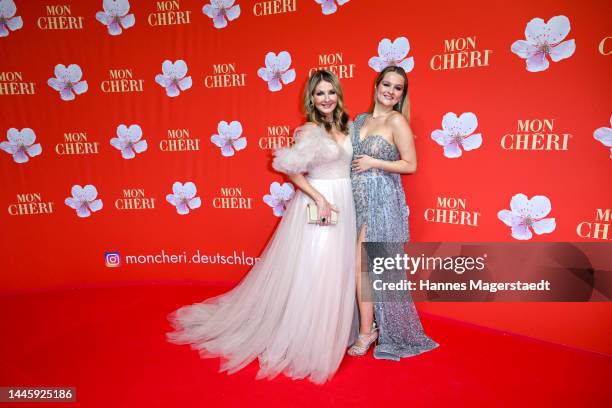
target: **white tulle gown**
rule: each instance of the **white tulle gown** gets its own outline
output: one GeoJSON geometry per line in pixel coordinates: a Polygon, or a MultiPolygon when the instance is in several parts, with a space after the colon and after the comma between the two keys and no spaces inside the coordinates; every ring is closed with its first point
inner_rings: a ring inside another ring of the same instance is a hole
{"type": "Polygon", "coordinates": [[[305,173],[312,186],[339,208],[338,224],[331,226],[307,224],[306,205],[312,200],[299,190],[288,206],[278,227],[258,262],[234,289],[220,296],[180,308],[168,317],[176,330],[167,334],[169,341],[180,344],[191,344],[192,348],[199,350],[202,357],[222,357],[221,371],[233,373],[258,358],[260,367],[257,378],[272,378],[281,372],[294,379],[307,378],[316,383],[322,383],[330,379],[338,368],[347,348],[353,341],[354,294],[355,288],[354,268],[356,232],[353,197],[349,175],[352,147],[349,136],[340,145],[327,135],[323,128],[308,123],[296,131],[296,142],[291,148],[277,151],[273,166],[276,170],[288,173],[305,173]]]}

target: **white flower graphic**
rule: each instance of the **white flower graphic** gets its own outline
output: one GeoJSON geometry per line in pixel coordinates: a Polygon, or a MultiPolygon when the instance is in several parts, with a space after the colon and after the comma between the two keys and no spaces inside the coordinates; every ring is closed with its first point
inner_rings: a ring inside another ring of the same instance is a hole
{"type": "Polygon", "coordinates": [[[480,133],[472,134],[478,125],[477,118],[475,114],[471,112],[462,113],[459,118],[454,112],[448,112],[443,116],[442,123],[442,129],[434,130],[431,134],[432,139],[440,145],[444,147],[444,156],[448,158],[456,158],[461,157],[462,153],[461,146],[466,151],[474,150],[480,147],[482,143],[482,136],[480,133]]]}
{"type": "Polygon", "coordinates": [[[554,63],[572,56],[576,49],[575,40],[562,41],[568,34],[570,30],[570,24],[569,19],[565,16],[556,16],[549,19],[546,24],[542,18],[534,18],[527,25],[525,31],[526,40],[517,40],[511,45],[511,50],[520,57],[526,59],[526,69],[530,72],[539,72],[548,69],[549,66],[548,55],[554,63]]]}
{"type": "Polygon", "coordinates": [[[136,124],[130,125],[129,127],[124,124],[120,124],[117,128],[117,137],[111,138],[110,143],[112,146],[121,151],[121,154],[124,159],[131,159],[135,157],[137,153],[141,153],[147,150],[147,144],[146,140],[141,140],[142,136],[142,130],[140,126],[136,124]]]}
{"type": "Polygon", "coordinates": [[[403,68],[406,73],[410,72],[414,67],[414,61],[413,57],[406,57],[410,49],[410,47],[408,39],[404,37],[399,37],[392,42],[386,38],[379,42],[378,51],[378,56],[369,59],[368,64],[371,68],[378,72],[391,65],[403,68]]]}
{"type": "Polygon", "coordinates": [[[296,76],[295,68],[290,69],[291,61],[291,55],[286,51],[282,51],[277,55],[272,52],[267,52],[265,59],[266,68],[260,68],[257,73],[259,77],[268,82],[268,87],[270,91],[275,92],[282,89],[282,84],[286,85],[294,81],[296,76]]]}
{"type": "Polygon", "coordinates": [[[13,0],[0,0],[0,37],[5,37],[9,35],[10,31],[14,31],[23,27],[23,23],[21,16],[15,16],[16,12],[16,6],[13,0]]]}
{"type": "Polygon", "coordinates": [[[240,121],[233,121],[228,124],[225,120],[218,123],[218,134],[211,135],[211,141],[220,148],[223,156],[228,157],[233,156],[235,152],[244,149],[247,145],[247,141],[246,137],[240,137],[242,133],[242,127],[240,121]]]}
{"type": "Polygon", "coordinates": [[[315,0],[316,3],[321,5],[322,9],[322,13],[325,15],[329,15],[334,13],[338,10],[337,9],[336,3],[341,6],[345,4],[351,0],[315,0]]]}
{"type": "Polygon", "coordinates": [[[295,192],[293,185],[289,182],[281,184],[277,182],[273,182],[270,186],[270,194],[266,194],[263,198],[263,201],[273,209],[273,214],[278,217],[282,216],[286,208],[287,204],[292,198],[295,192]]]}
{"type": "Polygon", "coordinates": [[[190,209],[193,210],[199,208],[201,205],[201,200],[199,197],[195,197],[197,191],[194,182],[187,182],[183,184],[178,181],[173,184],[172,188],[173,194],[168,194],[165,199],[171,204],[175,206],[178,214],[185,215],[189,213],[190,209]]]}
{"type": "Polygon", "coordinates": [[[127,14],[130,8],[129,0],[103,0],[103,7],[104,11],[100,11],[96,13],[96,19],[103,24],[107,26],[110,35],[120,35],[122,32],[122,28],[127,29],[135,25],[135,18],[134,14],[127,14]]]}
{"type": "Polygon", "coordinates": [[[519,240],[528,240],[532,238],[531,228],[538,235],[554,232],[556,225],[555,218],[544,218],[551,212],[551,202],[546,196],[535,196],[530,199],[524,194],[517,194],[512,197],[510,204],[510,210],[502,210],[498,212],[498,218],[508,226],[511,227],[512,237],[519,240]]]}
{"type": "Polygon", "coordinates": [[[65,204],[76,210],[78,217],[88,217],[93,212],[99,211],[103,206],[102,199],[96,199],[98,193],[94,185],[86,185],[82,187],[79,185],[74,185],[71,190],[72,197],[65,198],[65,204]]]}
{"type": "Polygon", "coordinates": [[[211,0],[210,4],[203,5],[202,12],[213,20],[214,27],[218,29],[226,27],[229,21],[234,20],[240,16],[240,5],[234,5],[235,0],[211,0]]]}
{"type": "Polygon", "coordinates": [[[30,157],[33,157],[41,154],[42,148],[39,143],[34,144],[36,137],[34,131],[30,128],[23,128],[20,132],[15,128],[10,128],[7,132],[8,143],[7,141],[0,142],[0,149],[12,155],[13,159],[16,163],[23,163],[28,162],[30,157]]]}
{"type": "Polygon", "coordinates": [[[48,81],[48,85],[60,93],[61,99],[65,101],[70,101],[75,99],[75,94],[79,95],[86,92],[88,89],[87,81],[81,81],[82,75],[82,71],[78,64],[70,64],[67,68],[62,64],[56,65],[54,70],[55,78],[50,78],[48,81]]]}
{"type": "Polygon", "coordinates": [[[192,87],[192,80],[190,76],[185,76],[188,70],[187,65],[184,60],[178,60],[173,63],[169,60],[165,60],[162,65],[162,70],[163,74],[157,74],[155,80],[158,84],[165,88],[166,92],[169,97],[174,97],[179,95],[180,91],[184,91],[192,87]]]}
{"type": "MultiPolygon", "coordinates": [[[[599,141],[605,146],[610,148],[610,157],[612,160],[612,127],[605,127],[600,127],[595,131],[593,135],[595,139],[599,141]]],[[[611,126],[612,126],[612,115],[610,121],[611,126]]]]}

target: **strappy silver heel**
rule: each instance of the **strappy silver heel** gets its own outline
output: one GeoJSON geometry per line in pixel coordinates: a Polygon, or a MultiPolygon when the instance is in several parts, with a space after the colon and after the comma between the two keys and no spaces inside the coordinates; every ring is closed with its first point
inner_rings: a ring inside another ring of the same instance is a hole
{"type": "Polygon", "coordinates": [[[367,352],[372,344],[378,339],[378,329],[374,324],[369,334],[359,334],[356,342],[348,349],[347,354],[351,356],[364,356],[367,352]],[[362,347],[356,344],[358,341],[364,344],[362,347]]]}

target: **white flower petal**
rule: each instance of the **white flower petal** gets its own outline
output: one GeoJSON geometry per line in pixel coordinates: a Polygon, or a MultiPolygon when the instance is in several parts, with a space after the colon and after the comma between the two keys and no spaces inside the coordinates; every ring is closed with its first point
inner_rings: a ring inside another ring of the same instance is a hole
{"type": "Polygon", "coordinates": [[[533,18],[527,25],[525,31],[525,36],[528,42],[532,44],[537,45],[540,43],[541,39],[544,34],[546,24],[543,19],[539,18],[533,18]]]}
{"type": "Polygon", "coordinates": [[[524,219],[511,211],[507,210],[500,210],[497,215],[500,220],[506,225],[510,227],[513,227],[521,224],[523,220],[524,219]]]}
{"type": "Polygon", "coordinates": [[[71,187],[71,192],[72,196],[76,198],[79,197],[83,197],[84,199],[84,192],[83,188],[79,185],[73,185],[72,189],[71,187]]]}
{"type": "Polygon", "coordinates": [[[525,225],[524,224],[520,224],[511,228],[512,234],[511,232],[512,237],[518,240],[528,240],[532,238],[532,233],[530,229],[525,225]]]}
{"type": "Polygon", "coordinates": [[[448,112],[443,116],[442,123],[442,128],[449,133],[456,127],[458,120],[458,119],[457,115],[453,112],[448,112]]]}
{"type": "Polygon", "coordinates": [[[463,139],[462,146],[466,152],[467,151],[473,150],[479,148],[482,144],[482,138],[481,134],[477,133],[479,134],[474,134],[463,139]]]}
{"type": "Polygon", "coordinates": [[[211,142],[217,146],[221,148],[228,144],[228,140],[221,135],[215,134],[211,136],[211,142]]]}
{"type": "Polygon", "coordinates": [[[5,22],[7,26],[11,31],[14,31],[23,27],[23,21],[21,17],[20,16],[16,16],[16,17],[11,18],[5,22]]]}
{"type": "Polygon", "coordinates": [[[557,16],[550,18],[546,25],[546,29],[544,33],[544,36],[548,44],[557,44],[561,42],[568,34],[570,30],[570,23],[569,19],[565,16],[557,16]]]}
{"type": "Polygon", "coordinates": [[[399,67],[403,68],[406,73],[410,72],[413,70],[414,66],[414,58],[412,57],[410,57],[405,59],[398,64],[399,67]]]}
{"type": "Polygon", "coordinates": [[[87,81],[81,81],[77,83],[75,83],[73,84],[73,88],[72,88],[75,93],[79,95],[86,92],[88,90],[88,86],[87,81]]]}
{"type": "Polygon", "coordinates": [[[462,151],[459,147],[457,143],[451,143],[444,146],[444,156],[448,158],[457,158],[462,156],[462,151]]]}
{"type": "Polygon", "coordinates": [[[449,137],[448,134],[443,131],[438,129],[439,130],[434,130],[431,134],[431,138],[435,141],[441,146],[445,146],[448,142],[449,137]]]}
{"type": "Polygon", "coordinates": [[[550,51],[550,56],[552,61],[557,62],[563,59],[568,58],[574,54],[576,47],[575,40],[571,40],[565,41],[557,45],[552,47],[550,51]]]}
{"type": "Polygon", "coordinates": [[[183,189],[184,197],[188,198],[192,198],[195,197],[197,190],[195,184],[192,182],[187,182],[183,185],[183,189]]]}
{"type": "Polygon", "coordinates": [[[459,134],[463,136],[467,136],[472,134],[478,125],[477,118],[475,114],[471,112],[466,112],[461,114],[457,121],[456,125],[458,129],[459,134]]]}
{"type": "Polygon", "coordinates": [[[239,17],[240,15],[240,6],[238,5],[236,5],[226,10],[226,16],[229,21],[231,21],[239,17]]]}
{"type": "Polygon", "coordinates": [[[391,48],[391,52],[390,56],[393,60],[398,61],[406,57],[409,51],[410,47],[408,39],[405,37],[398,37],[393,43],[391,48]]]}
{"type": "Polygon", "coordinates": [[[267,82],[273,78],[274,74],[272,71],[266,68],[259,68],[257,72],[257,75],[261,78],[267,82]]]}
{"type": "Polygon", "coordinates": [[[175,196],[179,196],[182,194],[183,190],[183,184],[177,181],[173,183],[172,190],[175,196]]]}
{"type": "Polygon", "coordinates": [[[201,205],[201,200],[199,197],[195,197],[189,200],[188,200],[187,204],[191,210],[196,209],[200,207],[201,205]]]}
{"type": "Polygon", "coordinates": [[[540,72],[546,70],[549,66],[549,62],[544,53],[542,52],[538,52],[530,57],[526,60],[527,66],[527,70],[530,72],[540,72]]]}
{"type": "Polygon", "coordinates": [[[527,41],[521,40],[516,40],[511,46],[511,51],[516,54],[520,57],[525,59],[530,57],[535,54],[539,50],[536,46],[532,44],[527,41]]]}
{"type": "Polygon", "coordinates": [[[283,51],[278,54],[276,62],[278,64],[277,67],[279,72],[285,71],[288,70],[291,64],[291,58],[290,54],[286,51],[283,51]]]}
{"type": "Polygon", "coordinates": [[[281,74],[281,79],[284,85],[285,84],[286,85],[294,81],[296,77],[296,74],[295,69],[291,69],[281,74]]]}
{"type": "Polygon", "coordinates": [[[87,201],[91,201],[95,199],[96,198],[98,193],[96,188],[92,185],[85,185],[83,189],[84,196],[87,201]]]}
{"type": "Polygon", "coordinates": [[[525,209],[527,214],[533,218],[538,219],[543,218],[550,213],[551,209],[551,203],[549,199],[545,196],[538,195],[533,197],[529,200],[525,209]]]}
{"type": "Polygon", "coordinates": [[[147,150],[148,147],[147,142],[146,140],[141,140],[133,144],[133,149],[134,149],[136,153],[141,153],[147,150]]]}
{"type": "Polygon", "coordinates": [[[177,78],[181,78],[185,77],[186,73],[187,73],[188,69],[187,65],[185,61],[180,59],[176,61],[175,62],[173,68],[177,78]]]}
{"type": "Polygon", "coordinates": [[[268,87],[270,91],[274,92],[278,91],[282,89],[282,85],[280,80],[278,79],[280,78],[273,78],[272,80],[268,81],[268,87]]]}
{"type": "Polygon", "coordinates": [[[188,76],[178,81],[178,85],[181,91],[184,91],[192,87],[192,80],[191,76],[188,76]]]}
{"type": "Polygon", "coordinates": [[[593,135],[595,139],[601,142],[604,146],[608,147],[612,147],[612,128],[606,127],[603,127],[596,129],[593,135]]]}
{"type": "Polygon", "coordinates": [[[243,131],[241,123],[238,121],[232,121],[229,125],[227,131],[227,135],[231,137],[229,138],[235,139],[239,137],[242,133],[243,131]]]}
{"type": "Polygon", "coordinates": [[[556,227],[556,222],[554,218],[547,218],[534,222],[532,226],[534,231],[537,235],[540,235],[546,233],[550,233],[554,231],[556,227]]]}
{"type": "Polygon", "coordinates": [[[42,153],[42,149],[41,144],[34,144],[26,148],[28,155],[32,157],[39,155],[42,153]]]}
{"type": "Polygon", "coordinates": [[[19,133],[24,145],[28,146],[33,144],[36,139],[36,136],[34,132],[31,128],[23,128],[20,133],[19,133]]]}
{"type": "Polygon", "coordinates": [[[529,203],[528,197],[524,194],[520,193],[513,196],[510,203],[510,207],[513,213],[518,214],[522,214],[523,210],[528,206],[528,201],[529,203]]]}
{"type": "Polygon", "coordinates": [[[369,59],[368,64],[369,66],[377,72],[381,72],[388,64],[385,60],[380,57],[373,57],[369,59]]]}
{"type": "Polygon", "coordinates": [[[239,151],[247,147],[247,141],[246,137],[241,137],[241,138],[234,140],[232,144],[234,149],[237,151],[239,151]]]}
{"type": "Polygon", "coordinates": [[[169,60],[164,60],[162,64],[162,72],[163,72],[165,76],[169,76],[173,71],[174,64],[169,60]]]}
{"type": "Polygon", "coordinates": [[[67,68],[67,72],[68,78],[71,82],[75,83],[80,81],[82,77],[82,71],[79,65],[75,64],[70,64],[67,68]]]}
{"type": "Polygon", "coordinates": [[[120,21],[123,28],[127,29],[135,25],[135,18],[134,14],[130,14],[121,18],[120,21]]]}
{"type": "Polygon", "coordinates": [[[97,199],[88,203],[89,209],[94,212],[101,210],[103,207],[103,203],[101,199],[97,199]]]}

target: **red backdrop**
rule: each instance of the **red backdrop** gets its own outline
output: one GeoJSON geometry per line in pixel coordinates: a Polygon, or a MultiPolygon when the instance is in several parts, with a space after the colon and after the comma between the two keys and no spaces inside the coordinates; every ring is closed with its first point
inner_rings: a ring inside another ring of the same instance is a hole
{"type": "MultiPolygon", "coordinates": [[[[19,164],[9,152],[0,151],[3,260],[0,286],[3,292],[136,281],[202,280],[237,280],[248,271],[249,265],[194,263],[193,255],[257,257],[279,221],[263,198],[273,182],[287,181],[270,168],[271,147],[288,142],[291,130],[301,123],[300,99],[310,68],[329,67],[340,75],[347,107],[352,116],[369,109],[376,71],[368,65],[383,39],[407,38],[414,68],[408,73],[413,129],[417,137],[418,172],[403,178],[410,210],[411,236],[414,241],[514,241],[510,229],[497,216],[516,194],[547,196],[556,225],[552,232],[531,237],[532,241],[609,241],[611,150],[593,136],[597,129],[610,126],[611,3],[607,2],[516,1],[406,2],[349,1],[327,16],[314,0],[238,1],[241,13],[221,29],[201,10],[209,1],[130,1],[135,24],[114,36],[95,16],[103,10],[103,1],[18,1],[7,34],[0,39],[0,138],[10,151],[9,129],[32,128],[43,152],[19,164]],[[538,73],[526,70],[526,60],[510,50],[513,43],[525,39],[526,26],[534,17],[546,21],[556,16],[566,16],[571,26],[563,41],[575,40],[575,52],[538,73]],[[476,114],[483,145],[451,160],[431,137],[448,112],[476,114]],[[265,66],[266,53],[289,52],[296,78],[273,93],[257,71],[265,66]],[[79,66],[88,89],[66,102],[48,82],[58,64],[79,66]],[[192,86],[172,98],[156,80],[164,61],[185,60],[192,86]],[[248,144],[229,158],[211,140],[221,121],[239,121],[248,144]],[[139,124],[148,149],[127,160],[111,143],[120,125],[139,124]],[[103,207],[83,218],[65,203],[74,185],[94,185],[103,207]],[[194,183],[202,205],[183,216],[166,199],[176,181],[194,183]],[[160,255],[163,251],[181,261],[158,257],[163,263],[128,263],[128,256],[160,255]],[[104,253],[119,253],[120,267],[107,267],[104,253]],[[150,208],[122,209],[130,195],[130,205],[150,208]],[[448,223],[430,217],[446,213],[448,223]]],[[[609,353],[610,305],[477,304],[422,304],[420,309],[609,353]],[[566,328],[540,323],[567,319],[566,328]],[[578,335],[574,328],[580,321],[589,328],[578,335]]]]}

